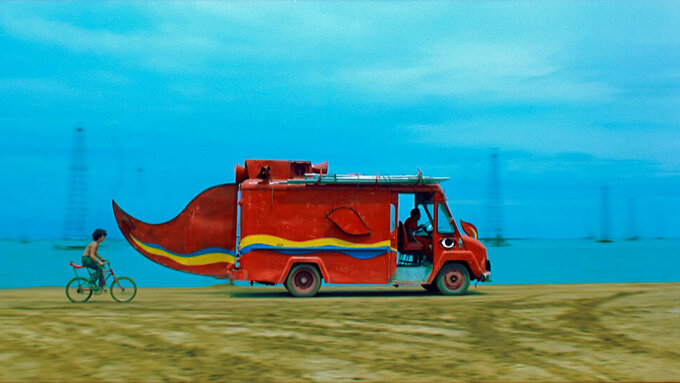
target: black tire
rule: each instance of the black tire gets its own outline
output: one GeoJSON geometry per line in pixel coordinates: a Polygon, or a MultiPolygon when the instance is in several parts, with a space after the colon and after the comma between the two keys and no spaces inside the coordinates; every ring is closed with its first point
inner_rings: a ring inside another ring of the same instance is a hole
{"type": "Polygon", "coordinates": [[[321,285],[321,276],[315,265],[303,264],[298,264],[293,266],[287,277],[285,285],[290,293],[292,295],[296,297],[311,297],[316,295],[321,285]]]}
{"type": "Polygon", "coordinates": [[[439,292],[439,290],[436,285],[437,284],[423,284],[421,285],[426,291],[431,292],[439,292]]]}
{"type": "Polygon", "coordinates": [[[91,297],[93,293],[93,288],[88,279],[81,277],[75,277],[68,282],[65,289],[66,295],[69,300],[74,303],[84,303],[88,301],[91,297]]]}
{"type": "Polygon", "coordinates": [[[465,294],[469,286],[470,280],[468,269],[464,265],[457,263],[451,263],[445,265],[440,271],[436,280],[436,285],[441,293],[445,295],[460,295],[465,294]]]}
{"type": "Polygon", "coordinates": [[[119,277],[113,281],[110,287],[110,292],[111,296],[115,301],[120,302],[129,302],[133,300],[136,295],[137,291],[137,287],[135,283],[131,278],[127,277],[119,277]]]}

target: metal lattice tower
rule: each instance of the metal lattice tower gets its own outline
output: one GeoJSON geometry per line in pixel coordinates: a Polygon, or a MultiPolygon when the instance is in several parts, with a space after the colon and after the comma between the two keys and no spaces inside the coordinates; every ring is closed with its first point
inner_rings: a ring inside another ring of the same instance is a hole
{"type": "Polygon", "coordinates": [[[639,239],[637,232],[636,223],[637,219],[636,208],[636,202],[634,197],[630,197],[628,201],[629,206],[628,207],[627,234],[626,240],[635,240],[639,239]]]}
{"type": "Polygon", "coordinates": [[[88,193],[87,176],[88,171],[86,157],[86,147],[85,132],[82,127],[76,127],[74,131],[73,144],[69,169],[66,202],[66,206],[63,237],[66,239],[79,239],[87,237],[86,225],[88,210],[87,197],[88,193]]]}
{"type": "Polygon", "coordinates": [[[664,231],[666,215],[666,211],[660,208],[657,212],[656,217],[655,224],[656,222],[655,233],[654,239],[664,239],[664,231]]]}
{"type": "Polygon", "coordinates": [[[488,227],[491,231],[490,243],[495,246],[505,245],[502,230],[502,223],[503,217],[500,187],[500,168],[498,150],[494,148],[491,153],[490,160],[490,167],[488,193],[488,227]]]}
{"type": "Polygon", "coordinates": [[[609,187],[604,183],[601,188],[601,230],[599,242],[607,243],[612,241],[610,237],[610,210],[609,191],[609,187]]]}

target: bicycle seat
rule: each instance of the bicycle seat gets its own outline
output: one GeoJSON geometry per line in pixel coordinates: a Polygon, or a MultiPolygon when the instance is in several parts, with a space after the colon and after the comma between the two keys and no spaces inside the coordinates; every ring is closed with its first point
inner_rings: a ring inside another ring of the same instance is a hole
{"type": "Polygon", "coordinates": [[[70,262],[69,265],[76,269],[80,269],[85,267],[85,266],[77,264],[73,263],[75,262],[70,262]]]}

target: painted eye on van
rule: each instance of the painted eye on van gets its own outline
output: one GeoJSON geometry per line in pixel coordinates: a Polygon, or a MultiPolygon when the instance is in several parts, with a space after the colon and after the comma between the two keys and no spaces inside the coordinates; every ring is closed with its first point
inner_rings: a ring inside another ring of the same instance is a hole
{"type": "Polygon", "coordinates": [[[449,248],[453,248],[455,244],[455,241],[451,238],[443,238],[440,242],[442,246],[443,247],[449,249],[449,248]]]}

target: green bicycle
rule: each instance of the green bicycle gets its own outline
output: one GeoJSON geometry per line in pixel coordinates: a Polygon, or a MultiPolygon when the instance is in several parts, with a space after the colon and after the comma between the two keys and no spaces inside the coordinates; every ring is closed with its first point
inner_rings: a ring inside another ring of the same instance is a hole
{"type": "MultiPolygon", "coordinates": [[[[73,269],[75,277],[68,282],[65,290],[67,298],[74,303],[85,303],[91,298],[93,294],[101,294],[103,291],[94,287],[90,282],[88,278],[80,277],[77,272],[78,269],[86,268],[91,277],[91,271],[84,266],[70,262],[69,264],[73,269]]],[[[134,281],[128,277],[116,277],[114,272],[111,267],[110,262],[106,262],[108,268],[103,270],[105,281],[104,286],[111,276],[113,280],[109,288],[110,295],[116,302],[129,302],[133,300],[137,292],[137,287],[134,281]]]]}

